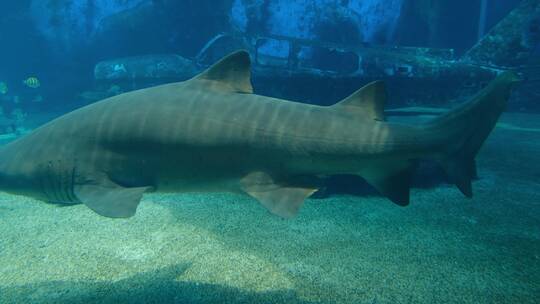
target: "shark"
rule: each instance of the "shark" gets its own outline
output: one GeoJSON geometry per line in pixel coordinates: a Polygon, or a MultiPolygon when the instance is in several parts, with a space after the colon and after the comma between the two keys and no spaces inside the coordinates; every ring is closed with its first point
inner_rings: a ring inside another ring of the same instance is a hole
{"type": "Polygon", "coordinates": [[[0,148],[0,190],[58,204],[83,204],[104,217],[126,218],[134,215],[145,192],[243,192],[253,197],[272,213],[285,218],[295,217],[306,198],[323,186],[322,178],[337,174],[355,174],[361,176],[381,194],[402,207],[410,203],[411,177],[419,160],[430,159],[440,164],[451,182],[467,197],[473,196],[471,182],[476,175],[475,157],[505,108],[517,76],[511,72],[503,73],[468,101],[427,123],[403,124],[386,120],[384,109],[386,90],[382,81],[375,81],[363,87],[345,99],[330,106],[321,106],[278,99],[254,94],[251,82],[251,61],[248,51],[240,50],[227,56],[190,80],[128,92],[86,106],[52,120],[28,134],[0,148]]]}

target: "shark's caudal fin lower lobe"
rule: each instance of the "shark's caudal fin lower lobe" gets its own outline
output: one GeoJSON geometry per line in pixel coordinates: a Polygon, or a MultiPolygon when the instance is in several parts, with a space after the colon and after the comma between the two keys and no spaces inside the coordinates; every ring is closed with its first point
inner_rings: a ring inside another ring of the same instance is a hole
{"type": "Polygon", "coordinates": [[[476,177],[475,157],[487,137],[495,126],[497,121],[504,110],[511,93],[513,85],[519,80],[514,72],[505,72],[499,76],[468,102],[429,123],[426,128],[431,133],[447,140],[442,155],[438,159],[451,182],[455,184],[465,196],[472,197],[471,180],[476,177]]]}

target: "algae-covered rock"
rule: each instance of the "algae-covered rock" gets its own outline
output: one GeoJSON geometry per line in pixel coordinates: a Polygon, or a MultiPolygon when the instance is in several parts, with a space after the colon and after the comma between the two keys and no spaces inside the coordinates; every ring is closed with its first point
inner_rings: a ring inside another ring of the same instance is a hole
{"type": "Polygon", "coordinates": [[[200,69],[193,61],[178,55],[172,54],[167,54],[163,55],[148,55],[122,58],[104,61],[97,64],[94,70],[94,75],[96,80],[115,80],[138,79],[145,78],[149,79],[172,78],[183,80],[187,79],[195,75],[200,69]]]}
{"type": "Polygon", "coordinates": [[[255,0],[234,0],[231,16],[231,21],[239,29],[244,32],[251,33],[279,35],[300,38],[315,39],[352,44],[362,42],[388,43],[392,37],[400,14],[403,0],[342,1],[334,0],[265,1],[255,0]]]}
{"type": "Polygon", "coordinates": [[[527,64],[531,56],[540,46],[540,1],[536,0],[524,0],[521,4],[491,30],[486,37],[482,40],[465,55],[466,59],[474,62],[492,66],[498,66],[515,67],[527,64]]]}
{"type": "Polygon", "coordinates": [[[30,13],[38,31],[50,41],[52,46],[60,48],[71,48],[75,47],[79,44],[87,44],[96,33],[103,19],[116,14],[120,12],[133,9],[142,4],[152,2],[148,0],[129,0],[117,1],[101,0],[87,1],[65,0],[32,0],[30,6],[30,13]]]}

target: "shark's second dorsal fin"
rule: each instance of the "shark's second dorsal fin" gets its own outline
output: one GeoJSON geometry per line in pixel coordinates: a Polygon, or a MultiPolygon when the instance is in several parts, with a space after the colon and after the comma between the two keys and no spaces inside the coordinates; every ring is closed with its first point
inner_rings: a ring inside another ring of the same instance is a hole
{"type": "Polygon", "coordinates": [[[215,88],[222,90],[240,93],[253,93],[253,90],[251,82],[251,62],[249,53],[244,50],[240,50],[228,55],[202,73],[191,80],[192,81],[210,81],[215,84],[215,88]]]}
{"type": "Polygon", "coordinates": [[[343,108],[366,116],[371,119],[383,121],[385,120],[384,109],[386,98],[386,92],[384,82],[380,81],[376,81],[366,85],[345,99],[331,106],[337,108],[343,108]]]}

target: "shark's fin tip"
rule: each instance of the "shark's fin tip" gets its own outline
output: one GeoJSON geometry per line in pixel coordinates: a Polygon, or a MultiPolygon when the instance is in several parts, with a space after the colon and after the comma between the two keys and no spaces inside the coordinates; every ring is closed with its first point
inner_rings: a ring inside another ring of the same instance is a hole
{"type": "Polygon", "coordinates": [[[416,164],[413,162],[406,161],[408,162],[398,162],[394,164],[388,164],[377,169],[361,175],[362,177],[380,193],[399,206],[407,206],[410,202],[410,186],[412,177],[416,164]]]}
{"type": "Polygon", "coordinates": [[[476,167],[474,159],[467,159],[463,157],[451,157],[443,163],[443,168],[451,182],[455,184],[462,194],[471,199],[473,195],[472,186],[472,179],[476,178],[476,167]]]}

